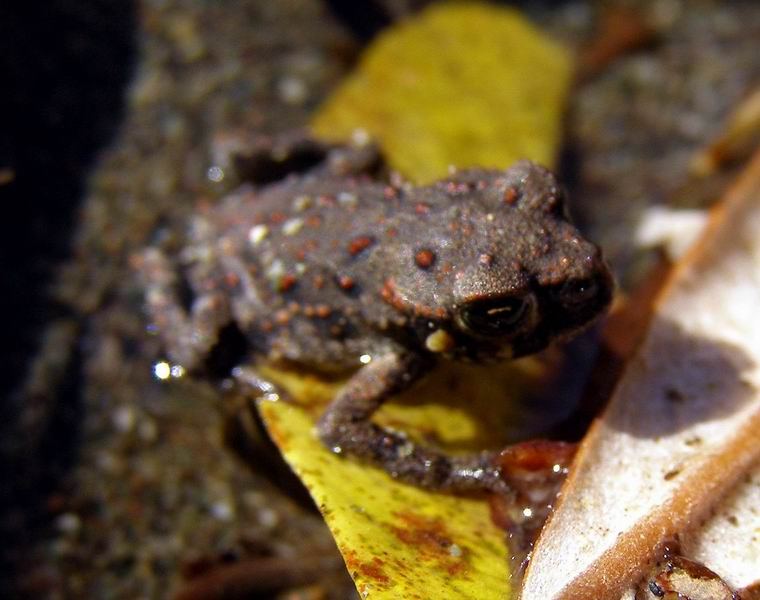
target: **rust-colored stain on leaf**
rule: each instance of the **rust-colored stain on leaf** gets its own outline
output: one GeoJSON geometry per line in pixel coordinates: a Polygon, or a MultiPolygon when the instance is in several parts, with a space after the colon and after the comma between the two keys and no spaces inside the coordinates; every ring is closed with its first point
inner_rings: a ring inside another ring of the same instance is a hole
{"type": "MultiPolygon", "coordinates": [[[[360,595],[371,600],[429,600],[477,599],[482,600],[508,600],[511,596],[503,534],[491,521],[487,503],[482,499],[430,493],[392,480],[386,473],[355,460],[347,460],[328,451],[314,435],[314,420],[301,403],[259,401],[258,407],[276,442],[286,441],[285,456],[308,487],[332,531],[360,595]]],[[[448,423],[462,421],[463,413],[435,405],[436,416],[448,423]]],[[[429,423],[432,419],[419,416],[415,420],[407,419],[404,430],[411,431],[415,422],[429,423]]],[[[467,388],[471,395],[481,392],[482,377],[467,388]]],[[[424,413],[431,409],[423,402],[419,407],[405,406],[411,417],[413,409],[424,413]]],[[[469,425],[458,429],[462,432],[481,431],[469,425]]],[[[511,382],[513,390],[517,377],[503,376],[511,382]]],[[[396,410],[388,416],[397,420],[396,410]]],[[[291,386],[289,391],[298,392],[297,386],[291,386]]],[[[417,391],[421,401],[424,388],[417,391]]],[[[503,422],[494,418],[490,422],[503,422]]]]}
{"type": "Polygon", "coordinates": [[[390,579],[383,569],[384,565],[384,561],[377,557],[373,557],[370,562],[363,561],[358,557],[356,552],[350,551],[345,554],[344,558],[347,568],[354,578],[360,576],[366,580],[371,580],[376,587],[389,583],[390,579]]]}
{"type": "Polygon", "coordinates": [[[468,564],[467,548],[461,548],[454,543],[441,517],[431,518],[408,511],[392,513],[401,521],[400,525],[389,525],[392,532],[401,542],[414,547],[413,551],[418,558],[423,561],[433,561],[437,562],[437,567],[451,574],[466,575],[468,564]]]}

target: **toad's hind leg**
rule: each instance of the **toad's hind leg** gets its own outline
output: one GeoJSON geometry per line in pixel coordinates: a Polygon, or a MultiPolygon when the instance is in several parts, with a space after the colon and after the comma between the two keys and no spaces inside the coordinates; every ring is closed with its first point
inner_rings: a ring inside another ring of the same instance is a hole
{"type": "Polygon", "coordinates": [[[275,136],[243,131],[227,132],[216,137],[212,151],[215,164],[224,169],[232,168],[240,179],[258,185],[273,183],[295,173],[313,172],[324,177],[347,177],[365,174],[375,176],[383,170],[384,162],[377,147],[368,140],[355,139],[348,145],[336,145],[321,141],[310,135],[307,130],[298,129],[281,133],[275,136]]]}
{"type": "Polygon", "coordinates": [[[334,450],[367,460],[382,467],[394,477],[412,484],[435,490],[464,492],[483,490],[504,491],[507,486],[500,477],[494,453],[487,452],[465,456],[449,456],[442,452],[416,444],[403,434],[380,427],[371,421],[371,417],[388,398],[406,389],[429,368],[429,362],[413,355],[392,353],[374,360],[354,375],[325,412],[318,425],[319,436],[326,445],[334,450]]]}
{"type": "Polygon", "coordinates": [[[169,357],[187,369],[193,369],[200,366],[218,340],[220,330],[232,320],[228,297],[220,291],[211,291],[197,297],[193,300],[188,312],[182,304],[179,297],[179,281],[177,270],[164,253],[154,247],[142,252],[137,261],[137,268],[146,290],[146,307],[153,325],[161,338],[169,357]]]}

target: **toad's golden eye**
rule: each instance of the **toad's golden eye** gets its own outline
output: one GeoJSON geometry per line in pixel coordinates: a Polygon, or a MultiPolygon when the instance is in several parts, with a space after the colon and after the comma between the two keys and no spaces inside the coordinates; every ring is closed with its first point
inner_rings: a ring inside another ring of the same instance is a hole
{"type": "Polygon", "coordinates": [[[521,327],[528,312],[531,302],[527,297],[500,297],[473,301],[463,306],[460,312],[460,319],[465,328],[477,335],[492,337],[501,337],[513,333],[521,327]]]}

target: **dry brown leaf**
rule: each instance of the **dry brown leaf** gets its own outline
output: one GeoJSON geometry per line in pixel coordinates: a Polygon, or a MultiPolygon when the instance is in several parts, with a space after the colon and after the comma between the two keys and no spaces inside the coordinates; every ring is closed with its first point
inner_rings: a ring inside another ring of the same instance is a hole
{"type": "Polygon", "coordinates": [[[695,250],[677,266],[659,298],[651,327],[637,354],[632,358],[603,416],[594,425],[582,445],[558,505],[537,543],[523,584],[522,599],[616,599],[644,574],[664,544],[678,534],[696,529],[727,490],[749,471],[760,452],[760,317],[760,155],[756,156],[736,186],[730,191],[695,250]]]}
{"type": "Polygon", "coordinates": [[[691,171],[696,177],[705,177],[713,174],[727,163],[748,158],[760,142],[760,88],[756,88],[739,105],[730,116],[723,132],[706,148],[700,151],[692,160],[691,171]]]}
{"type": "Polygon", "coordinates": [[[752,471],[744,478],[740,482],[722,502],[707,522],[697,530],[684,537],[682,544],[682,552],[697,561],[707,565],[716,572],[734,589],[744,588],[760,584],[760,464],[756,464],[752,471]]]}

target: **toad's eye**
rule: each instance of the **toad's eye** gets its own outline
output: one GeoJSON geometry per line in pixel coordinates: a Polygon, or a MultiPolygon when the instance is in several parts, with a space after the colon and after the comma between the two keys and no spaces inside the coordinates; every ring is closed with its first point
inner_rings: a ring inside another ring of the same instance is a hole
{"type": "Polygon", "coordinates": [[[594,279],[583,279],[567,281],[561,286],[557,292],[560,303],[567,308],[574,308],[584,305],[596,297],[599,290],[599,283],[594,279]]]}
{"type": "Polygon", "coordinates": [[[517,330],[523,322],[531,303],[529,299],[522,297],[504,297],[500,298],[473,301],[462,307],[460,317],[463,324],[467,329],[476,334],[491,337],[507,335],[517,330]]]}

